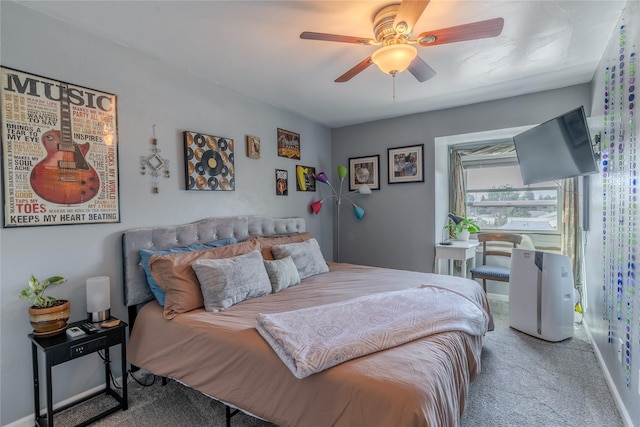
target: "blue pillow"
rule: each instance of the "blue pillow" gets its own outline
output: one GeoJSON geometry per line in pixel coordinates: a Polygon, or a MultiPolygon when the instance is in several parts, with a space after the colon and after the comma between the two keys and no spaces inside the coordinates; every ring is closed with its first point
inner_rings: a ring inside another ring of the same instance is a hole
{"type": "Polygon", "coordinates": [[[152,250],[140,249],[139,253],[141,260],[141,264],[146,274],[147,280],[151,291],[160,305],[164,307],[165,301],[165,293],[159,286],[152,276],[149,263],[151,256],[159,254],[165,254],[180,253],[198,250],[208,249],[238,243],[238,240],[234,238],[229,238],[203,244],[196,244],[184,247],[173,248],[166,250],[152,250]]]}

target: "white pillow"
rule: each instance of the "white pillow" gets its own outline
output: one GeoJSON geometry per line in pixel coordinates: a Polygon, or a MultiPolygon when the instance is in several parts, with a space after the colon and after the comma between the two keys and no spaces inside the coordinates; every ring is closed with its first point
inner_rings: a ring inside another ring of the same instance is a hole
{"type": "Polygon", "coordinates": [[[281,259],[290,256],[295,264],[301,279],[322,273],[327,273],[329,269],[324,259],[317,241],[314,237],[304,242],[272,246],[272,252],[275,259],[281,259]]]}
{"type": "Polygon", "coordinates": [[[284,258],[276,260],[264,260],[264,264],[270,280],[272,288],[272,292],[276,293],[291,286],[299,284],[301,279],[296,266],[291,257],[288,256],[284,258]]]}
{"type": "Polygon", "coordinates": [[[220,259],[201,259],[194,262],[192,267],[196,274],[201,288],[206,311],[217,312],[245,300],[269,294],[272,290],[270,281],[260,251],[256,250],[246,254],[230,258],[220,259]]]}

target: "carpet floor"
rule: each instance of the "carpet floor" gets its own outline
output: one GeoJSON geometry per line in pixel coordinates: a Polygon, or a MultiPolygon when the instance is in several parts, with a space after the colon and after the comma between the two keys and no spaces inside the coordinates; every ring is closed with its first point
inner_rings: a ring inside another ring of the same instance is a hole
{"type": "MultiPolygon", "coordinates": [[[[486,335],[482,355],[482,372],[470,386],[468,402],[460,425],[464,427],[487,426],[558,426],[569,427],[601,426],[616,427],[624,425],[583,327],[576,323],[574,337],[558,343],[549,343],[516,331],[508,326],[508,305],[500,301],[491,301],[496,329],[486,335]]],[[[225,409],[223,405],[174,381],[164,386],[158,378],[150,387],[143,387],[135,382],[129,382],[129,410],[117,412],[93,425],[102,427],[138,427],[225,426],[225,409]]],[[[75,425],[111,406],[113,399],[100,396],[54,416],[55,425],[62,427],[75,425]]],[[[232,427],[274,427],[269,423],[241,413],[232,418],[232,427]]]]}

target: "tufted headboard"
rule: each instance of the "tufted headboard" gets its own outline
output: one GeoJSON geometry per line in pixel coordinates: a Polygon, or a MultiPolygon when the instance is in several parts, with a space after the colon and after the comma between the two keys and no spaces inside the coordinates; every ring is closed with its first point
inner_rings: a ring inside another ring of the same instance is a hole
{"type": "Polygon", "coordinates": [[[138,228],[125,231],[122,238],[123,252],[124,284],[124,303],[129,307],[148,302],[154,297],[149,288],[145,274],[140,262],[139,249],[163,250],[200,243],[205,243],[232,237],[240,241],[245,240],[251,237],[283,235],[305,232],[305,220],[301,218],[281,218],[277,219],[258,216],[235,216],[233,217],[219,217],[209,218],[182,225],[161,227],[138,228]]]}

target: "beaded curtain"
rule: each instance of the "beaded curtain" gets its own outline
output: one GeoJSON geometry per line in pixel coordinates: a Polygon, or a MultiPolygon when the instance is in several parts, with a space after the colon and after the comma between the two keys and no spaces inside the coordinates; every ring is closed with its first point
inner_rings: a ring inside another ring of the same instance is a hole
{"type": "Polygon", "coordinates": [[[640,344],[640,332],[637,337],[632,336],[634,326],[640,331],[640,299],[636,292],[635,273],[638,228],[637,191],[637,147],[635,121],[635,70],[636,62],[635,45],[627,45],[625,25],[619,27],[618,55],[607,64],[604,76],[604,125],[601,156],[603,199],[603,249],[604,259],[602,272],[603,286],[602,315],[608,326],[608,341],[613,344],[620,338],[624,345],[623,362],[625,369],[625,378],[627,387],[631,386],[632,347],[640,344]]]}

